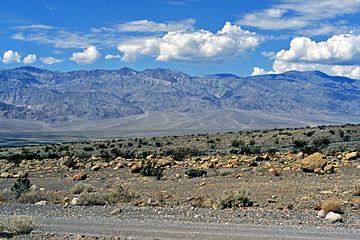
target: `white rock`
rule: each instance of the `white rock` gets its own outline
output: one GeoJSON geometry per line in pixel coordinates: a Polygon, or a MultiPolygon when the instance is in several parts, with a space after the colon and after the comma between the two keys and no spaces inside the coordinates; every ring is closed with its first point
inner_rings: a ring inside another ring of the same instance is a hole
{"type": "Polygon", "coordinates": [[[330,212],[326,215],[325,220],[333,223],[338,221],[342,221],[342,216],[339,214],[332,212],[330,212]]]}
{"type": "Polygon", "coordinates": [[[326,214],[325,210],[320,210],[318,213],[318,217],[323,218],[327,215],[326,214]]]}
{"type": "Polygon", "coordinates": [[[79,198],[78,197],[74,197],[71,201],[71,203],[70,204],[74,206],[79,205],[79,198]]]}
{"type": "Polygon", "coordinates": [[[41,201],[37,202],[33,205],[47,205],[47,201],[43,200],[41,201]]]}

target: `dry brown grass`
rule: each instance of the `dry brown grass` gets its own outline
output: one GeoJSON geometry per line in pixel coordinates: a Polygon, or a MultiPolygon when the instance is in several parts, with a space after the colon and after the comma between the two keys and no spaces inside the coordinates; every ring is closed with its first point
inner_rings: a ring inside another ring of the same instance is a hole
{"type": "Polygon", "coordinates": [[[334,199],[330,199],[323,201],[320,205],[321,210],[323,210],[325,211],[325,213],[333,212],[338,213],[343,213],[343,211],[341,209],[341,201],[334,199]]]}

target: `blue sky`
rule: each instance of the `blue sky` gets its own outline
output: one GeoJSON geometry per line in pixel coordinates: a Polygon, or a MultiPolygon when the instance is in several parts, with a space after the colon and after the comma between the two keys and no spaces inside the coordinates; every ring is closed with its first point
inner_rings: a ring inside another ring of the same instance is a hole
{"type": "Polygon", "coordinates": [[[301,1],[289,0],[266,1],[262,0],[171,0],[102,1],[90,0],[85,1],[75,0],[52,1],[48,0],[14,0],[1,2],[0,15],[0,52],[2,68],[10,68],[27,65],[55,70],[66,71],[78,69],[118,69],[124,67],[129,67],[139,70],[150,68],[168,68],[180,70],[193,75],[220,73],[233,73],[241,76],[282,72],[290,70],[320,70],[329,74],[345,76],[360,79],[360,34],[359,30],[360,16],[360,0],[305,0],[301,1]]]}

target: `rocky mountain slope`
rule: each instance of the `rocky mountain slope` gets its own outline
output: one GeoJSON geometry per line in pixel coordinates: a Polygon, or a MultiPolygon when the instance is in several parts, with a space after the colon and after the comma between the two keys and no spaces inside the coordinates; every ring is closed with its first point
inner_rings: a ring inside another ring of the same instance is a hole
{"type": "MultiPolygon", "coordinates": [[[[249,77],[240,77],[229,74],[220,74],[205,76],[190,76],[182,72],[165,69],[150,69],[142,71],[137,71],[127,68],[116,70],[102,70],[59,72],[30,67],[22,67],[14,69],[6,69],[0,70],[0,119],[34,120],[38,122],[61,124],[98,121],[130,118],[133,124],[145,124],[137,118],[145,119],[150,115],[161,115],[174,116],[171,121],[182,118],[192,123],[209,118],[220,117],[216,124],[220,127],[226,127],[232,121],[242,121],[244,117],[250,116],[255,113],[260,114],[263,121],[270,116],[285,119],[297,119],[299,123],[305,119],[316,123],[326,119],[331,119],[335,122],[352,122],[360,116],[360,81],[341,77],[333,77],[317,71],[307,72],[299,72],[293,71],[280,74],[249,77]],[[223,117],[228,115],[236,115],[224,122],[223,117]],[[240,116],[233,114],[241,112],[240,116]]],[[[158,121],[159,127],[163,121],[158,121]]]]}

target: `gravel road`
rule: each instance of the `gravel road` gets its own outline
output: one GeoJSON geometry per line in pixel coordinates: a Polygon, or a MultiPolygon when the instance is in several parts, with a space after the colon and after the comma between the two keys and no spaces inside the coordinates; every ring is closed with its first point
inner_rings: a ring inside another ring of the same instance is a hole
{"type": "MultiPolygon", "coordinates": [[[[86,236],[118,237],[122,239],[211,239],[248,239],[252,240],[259,239],[359,239],[360,229],[354,225],[349,225],[345,223],[325,224],[319,220],[319,224],[314,224],[305,221],[301,224],[291,221],[272,220],[271,216],[267,219],[261,217],[261,221],[254,221],[241,217],[237,211],[211,211],[199,209],[174,209],[125,207],[119,215],[109,215],[115,207],[79,207],[65,208],[55,205],[43,206],[8,204],[0,204],[0,219],[13,215],[29,215],[33,217],[36,223],[41,226],[31,235],[53,233],[62,236],[67,236],[73,239],[75,235],[86,236]]],[[[299,219],[306,216],[299,215],[299,219]]],[[[252,218],[256,218],[255,214],[252,218]]]]}

